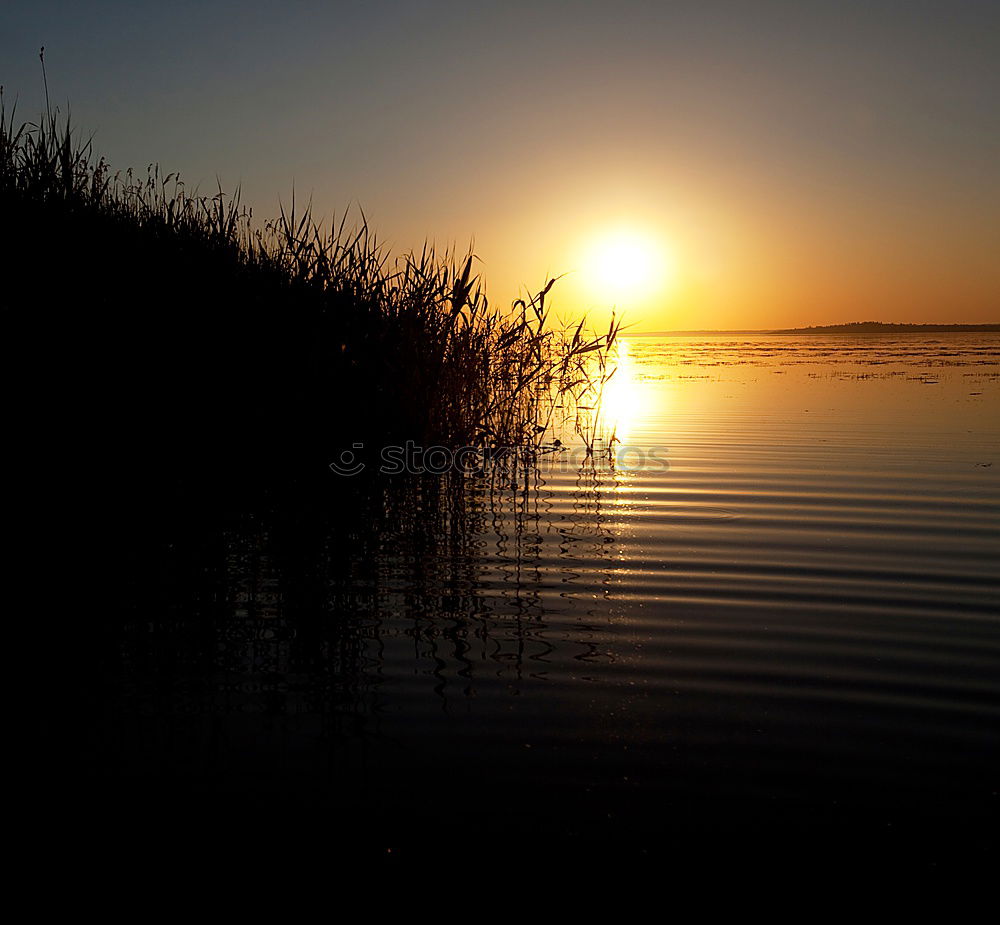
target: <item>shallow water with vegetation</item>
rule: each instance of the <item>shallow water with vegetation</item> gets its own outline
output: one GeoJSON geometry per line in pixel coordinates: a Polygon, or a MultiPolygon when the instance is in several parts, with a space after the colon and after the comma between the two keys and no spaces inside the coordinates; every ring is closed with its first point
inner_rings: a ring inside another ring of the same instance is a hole
{"type": "Polygon", "coordinates": [[[997,727],[1000,687],[1000,335],[627,338],[602,411],[617,440],[589,458],[570,444],[503,481],[484,477],[327,477],[321,490],[206,514],[181,512],[139,552],[130,594],[106,627],[99,704],[89,735],[87,779],[121,806],[243,811],[349,826],[352,840],[375,849],[417,852],[429,841],[563,839],[639,852],[753,844],[831,851],[910,850],[934,864],[956,854],[988,857],[997,819],[997,727]]]}

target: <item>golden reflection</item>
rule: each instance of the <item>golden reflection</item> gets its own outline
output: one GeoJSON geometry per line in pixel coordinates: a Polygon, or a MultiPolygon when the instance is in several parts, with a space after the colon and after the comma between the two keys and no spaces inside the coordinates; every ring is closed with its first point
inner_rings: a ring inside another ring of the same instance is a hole
{"type": "Polygon", "coordinates": [[[612,435],[622,444],[628,444],[635,439],[642,422],[649,416],[652,406],[649,390],[641,378],[638,365],[635,360],[632,347],[627,339],[619,339],[617,343],[616,367],[613,376],[605,385],[601,403],[601,419],[609,440],[612,435]]]}

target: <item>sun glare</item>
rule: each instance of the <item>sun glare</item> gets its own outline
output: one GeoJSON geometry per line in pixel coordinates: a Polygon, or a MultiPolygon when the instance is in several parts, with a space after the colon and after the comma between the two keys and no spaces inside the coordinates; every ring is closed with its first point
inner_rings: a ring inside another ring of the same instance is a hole
{"type": "Polygon", "coordinates": [[[621,230],[603,236],[593,243],[588,260],[589,282],[603,295],[633,298],[644,298],[654,294],[666,285],[672,270],[670,258],[666,249],[651,236],[629,230],[621,230]]]}

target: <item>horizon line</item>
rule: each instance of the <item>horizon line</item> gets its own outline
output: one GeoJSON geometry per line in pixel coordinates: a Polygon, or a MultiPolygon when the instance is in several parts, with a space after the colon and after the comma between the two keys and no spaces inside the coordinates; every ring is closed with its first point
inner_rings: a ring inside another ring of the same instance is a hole
{"type": "Polygon", "coordinates": [[[619,336],[626,337],[670,336],[700,334],[786,334],[809,333],[856,333],[892,331],[933,332],[1000,332],[1000,322],[964,323],[934,322],[904,323],[866,321],[790,328],[730,329],[664,329],[647,331],[643,330],[637,331],[623,330],[619,336]]]}

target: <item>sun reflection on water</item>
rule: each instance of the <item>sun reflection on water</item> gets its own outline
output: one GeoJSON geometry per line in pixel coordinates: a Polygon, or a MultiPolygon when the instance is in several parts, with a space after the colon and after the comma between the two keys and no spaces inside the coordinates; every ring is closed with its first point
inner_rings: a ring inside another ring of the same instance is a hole
{"type": "Polygon", "coordinates": [[[605,384],[601,404],[601,417],[607,433],[616,437],[620,444],[628,444],[637,438],[637,434],[652,411],[651,397],[640,374],[639,366],[634,357],[634,349],[626,338],[617,342],[616,368],[613,377],[605,384]]]}

